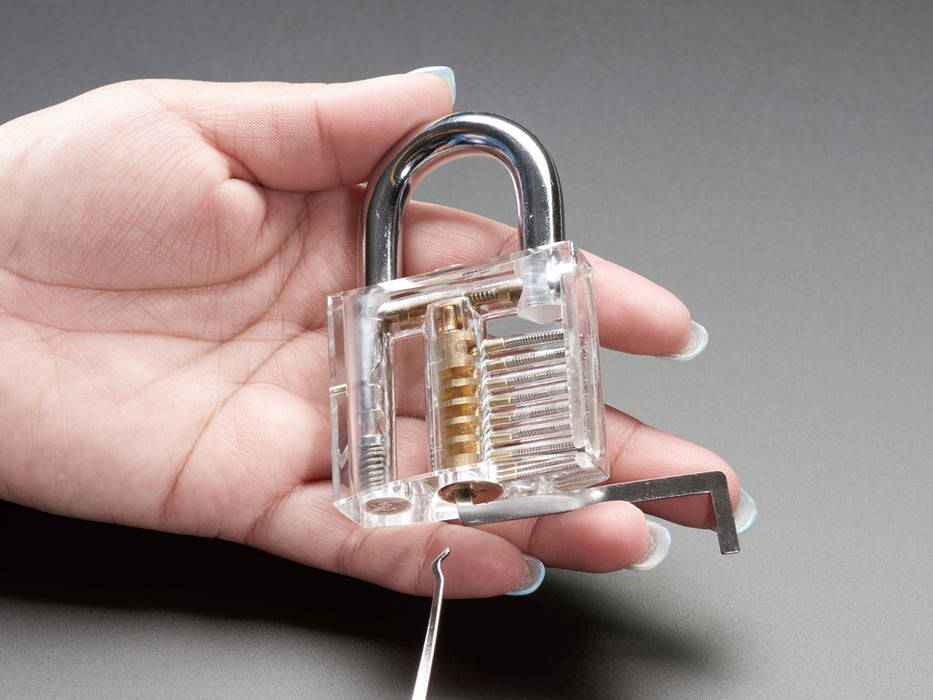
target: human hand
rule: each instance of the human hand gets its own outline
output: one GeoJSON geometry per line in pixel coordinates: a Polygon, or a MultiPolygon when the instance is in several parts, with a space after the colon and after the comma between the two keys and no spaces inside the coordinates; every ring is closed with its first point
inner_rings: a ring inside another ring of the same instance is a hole
{"type": "MultiPolygon", "coordinates": [[[[369,530],[359,528],[333,508],[330,475],[326,294],[357,286],[357,224],[364,182],[384,153],[409,131],[450,111],[451,95],[436,76],[392,76],[343,85],[215,84],[174,81],[143,81],[108,86],[0,127],[0,497],[52,512],[246,543],[304,563],[412,593],[429,594],[434,589],[429,563],[445,545],[458,554],[445,562],[448,596],[477,597],[501,594],[518,584],[525,572],[524,551],[553,566],[593,571],[614,570],[638,561],[650,547],[650,530],[640,510],[627,503],[605,503],[571,513],[480,528],[438,523],[369,530]]],[[[677,352],[687,344],[692,329],[688,311],[674,296],[629,271],[589,256],[595,268],[601,342],[614,350],[655,355],[677,352]]],[[[407,275],[463,260],[464,239],[478,260],[515,248],[515,229],[444,207],[412,204],[407,211],[403,256],[407,275]]],[[[734,504],[739,497],[736,476],[717,456],[609,409],[606,420],[613,482],[715,469],[728,473],[734,504]]],[[[709,527],[713,518],[703,498],[656,504],[654,512],[679,523],[709,527]]]]}

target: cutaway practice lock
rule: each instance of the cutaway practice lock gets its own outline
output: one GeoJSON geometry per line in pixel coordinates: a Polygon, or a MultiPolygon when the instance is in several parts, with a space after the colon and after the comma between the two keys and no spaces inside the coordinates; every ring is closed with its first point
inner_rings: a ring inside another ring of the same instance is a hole
{"type": "Polygon", "coordinates": [[[493,114],[454,114],[427,127],[386,161],[379,177],[368,188],[362,212],[364,287],[329,297],[329,311],[335,504],[346,515],[367,527],[458,518],[458,506],[545,494],[588,486],[606,480],[604,410],[602,402],[592,268],[570,242],[563,241],[560,186],[554,165],[539,141],[518,124],[493,114]],[[402,212],[417,179],[450,158],[476,154],[492,155],[505,165],[513,178],[518,199],[520,251],[502,257],[397,280],[402,212]]]}
{"type": "Polygon", "coordinates": [[[734,553],[739,547],[726,478],[722,471],[681,475],[589,488],[608,478],[592,268],[570,242],[563,240],[560,187],[554,164],[538,140],[518,124],[496,115],[462,112],[433,123],[386,159],[364,197],[362,225],[364,287],[329,297],[333,479],[337,509],[365,527],[454,519],[472,525],[563,512],[607,500],[642,502],[706,493],[710,496],[721,552],[734,553]],[[447,267],[428,274],[396,279],[402,213],[417,179],[449,158],[480,153],[498,158],[512,174],[518,200],[520,251],[479,263],[447,267]]]}

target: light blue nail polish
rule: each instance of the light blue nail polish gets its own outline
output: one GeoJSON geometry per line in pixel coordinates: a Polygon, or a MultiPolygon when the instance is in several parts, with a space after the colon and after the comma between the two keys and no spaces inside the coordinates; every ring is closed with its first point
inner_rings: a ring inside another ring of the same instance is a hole
{"type": "Polygon", "coordinates": [[[683,349],[678,352],[659,356],[665,359],[676,361],[687,361],[693,359],[702,353],[708,345],[709,335],[705,327],[695,321],[691,321],[691,334],[687,344],[683,349]]]}
{"type": "Polygon", "coordinates": [[[670,550],[671,542],[671,536],[668,529],[656,522],[649,520],[648,523],[649,527],[651,544],[648,550],[641,560],[630,565],[625,569],[636,571],[647,571],[655,568],[664,560],[670,550]]]}
{"type": "Polygon", "coordinates": [[[742,488],[740,491],[740,498],[734,513],[736,529],[738,534],[742,534],[749,530],[756,520],[758,513],[757,505],[752,497],[742,488]]]}
{"type": "Polygon", "coordinates": [[[454,71],[450,67],[444,66],[428,66],[409,71],[409,74],[431,74],[440,77],[445,83],[450,91],[452,104],[456,103],[456,84],[454,71]]]}
{"type": "Polygon", "coordinates": [[[526,566],[526,571],[520,583],[510,591],[504,594],[510,596],[521,596],[528,595],[538,590],[544,579],[545,575],[545,568],[542,562],[536,558],[529,555],[524,555],[526,566]]]}

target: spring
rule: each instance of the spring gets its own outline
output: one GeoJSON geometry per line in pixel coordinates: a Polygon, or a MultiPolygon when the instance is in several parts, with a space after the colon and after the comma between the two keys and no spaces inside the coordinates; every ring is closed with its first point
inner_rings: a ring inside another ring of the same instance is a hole
{"type": "Polygon", "coordinates": [[[542,454],[554,452],[567,452],[574,451],[576,448],[572,441],[566,441],[559,443],[547,443],[518,448],[509,448],[493,453],[491,456],[494,461],[512,460],[542,454]]]}
{"type": "Polygon", "coordinates": [[[486,353],[491,354],[536,345],[547,345],[562,341],[564,337],[564,332],[561,328],[556,330],[540,331],[518,335],[488,339],[484,344],[484,349],[486,353]]]}
{"type": "Polygon", "coordinates": [[[487,385],[490,390],[500,390],[533,383],[542,383],[566,377],[566,365],[562,364],[556,366],[539,369],[490,379],[487,385]]]}
{"type": "Polygon", "coordinates": [[[469,294],[468,298],[471,304],[476,305],[492,302],[498,300],[499,291],[495,288],[485,290],[469,294]]]}
{"type": "Polygon", "coordinates": [[[360,446],[360,491],[385,485],[388,481],[387,468],[387,453],[380,436],[376,435],[364,436],[360,446]]]}
{"type": "Polygon", "coordinates": [[[553,403],[521,409],[506,413],[495,414],[489,417],[489,424],[492,426],[499,426],[509,424],[516,424],[548,417],[552,417],[567,414],[569,411],[569,405],[566,401],[559,403],[553,403]]]}
{"type": "Polygon", "coordinates": [[[512,464],[502,465],[497,472],[498,478],[502,481],[508,481],[533,477],[568,470],[575,470],[578,466],[574,460],[562,456],[555,459],[551,459],[526,463],[522,462],[512,464]]]}
{"type": "Polygon", "coordinates": [[[493,409],[537,402],[554,398],[559,396],[566,397],[568,392],[568,388],[565,382],[560,384],[548,385],[540,389],[491,397],[489,400],[489,406],[493,409]]]}
{"type": "Polygon", "coordinates": [[[503,358],[491,360],[487,361],[486,366],[487,371],[492,372],[502,371],[533,364],[544,364],[561,360],[565,357],[565,351],[563,347],[558,347],[545,350],[507,356],[503,358]]]}
{"type": "Polygon", "coordinates": [[[514,439],[520,439],[552,434],[559,433],[569,432],[571,428],[570,423],[563,423],[554,425],[546,425],[523,428],[512,432],[511,434],[514,439]]]}

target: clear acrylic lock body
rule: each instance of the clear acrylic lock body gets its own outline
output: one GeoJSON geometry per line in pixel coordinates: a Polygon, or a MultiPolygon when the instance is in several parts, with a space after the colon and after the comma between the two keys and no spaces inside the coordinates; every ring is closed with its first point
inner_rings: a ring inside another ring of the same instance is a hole
{"type": "Polygon", "coordinates": [[[423,275],[393,280],[329,297],[333,474],[336,507],[353,520],[367,527],[457,518],[457,500],[479,503],[588,486],[606,480],[604,410],[602,401],[592,269],[570,242],[557,242],[472,265],[450,267],[423,275]]]}

